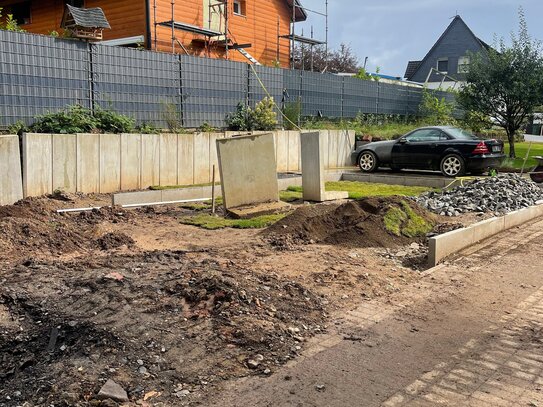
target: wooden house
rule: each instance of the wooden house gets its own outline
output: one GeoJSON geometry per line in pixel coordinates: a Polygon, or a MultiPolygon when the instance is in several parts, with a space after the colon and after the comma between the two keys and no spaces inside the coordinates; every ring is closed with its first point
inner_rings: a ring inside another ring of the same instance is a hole
{"type": "Polygon", "coordinates": [[[101,8],[112,29],[103,31],[103,42],[109,45],[128,46],[139,45],[151,50],[217,58],[289,67],[291,48],[290,34],[292,21],[303,21],[308,17],[298,0],[0,0],[0,6],[3,10],[3,15],[12,14],[22,28],[29,32],[45,34],[60,30],[67,4],[79,8],[101,8]]]}

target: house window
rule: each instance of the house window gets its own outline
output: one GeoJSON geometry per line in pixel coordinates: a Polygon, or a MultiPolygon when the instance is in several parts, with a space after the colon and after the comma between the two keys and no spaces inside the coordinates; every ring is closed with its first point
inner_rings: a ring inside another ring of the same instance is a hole
{"type": "Polygon", "coordinates": [[[470,61],[469,57],[465,56],[464,57],[460,57],[458,63],[458,73],[465,73],[469,72],[469,67],[470,61]]]}
{"type": "Polygon", "coordinates": [[[8,14],[12,14],[14,20],[16,20],[19,25],[31,24],[31,1],[27,1],[21,3],[13,4],[10,9],[8,14]]]}
{"type": "Polygon", "coordinates": [[[437,70],[442,73],[448,73],[448,59],[446,58],[441,58],[443,59],[438,59],[437,64],[437,70]]]}
{"type": "Polygon", "coordinates": [[[239,15],[245,16],[246,14],[246,4],[245,0],[234,0],[233,5],[233,10],[234,14],[239,15]]]}

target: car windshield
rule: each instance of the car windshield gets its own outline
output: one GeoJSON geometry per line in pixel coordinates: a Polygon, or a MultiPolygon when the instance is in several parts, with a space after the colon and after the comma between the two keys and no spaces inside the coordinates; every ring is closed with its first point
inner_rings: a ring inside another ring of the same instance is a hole
{"type": "Polygon", "coordinates": [[[445,131],[456,139],[467,140],[476,140],[479,138],[470,132],[459,128],[447,128],[445,131]]]}

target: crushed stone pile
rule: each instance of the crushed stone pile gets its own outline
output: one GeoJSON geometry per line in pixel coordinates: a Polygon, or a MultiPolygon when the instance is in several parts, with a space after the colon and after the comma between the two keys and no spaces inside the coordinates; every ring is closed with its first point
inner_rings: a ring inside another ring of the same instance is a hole
{"type": "Polygon", "coordinates": [[[476,180],[466,185],[457,187],[450,190],[437,193],[430,192],[415,198],[416,202],[423,207],[442,216],[456,216],[468,212],[493,212],[500,214],[514,211],[534,205],[538,201],[543,199],[543,190],[533,182],[516,174],[505,174],[495,177],[485,178],[476,180]]]}

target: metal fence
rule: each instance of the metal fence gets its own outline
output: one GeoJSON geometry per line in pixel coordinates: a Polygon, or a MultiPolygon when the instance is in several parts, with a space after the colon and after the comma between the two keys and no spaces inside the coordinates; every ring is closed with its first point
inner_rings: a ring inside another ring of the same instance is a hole
{"type": "MultiPolygon", "coordinates": [[[[319,116],[333,118],[352,118],[361,113],[409,115],[417,114],[423,91],[418,88],[326,74],[249,65],[244,63],[89,44],[82,42],[32,34],[0,31],[0,126],[8,126],[18,121],[30,124],[36,116],[77,104],[90,108],[100,107],[131,116],[139,123],[148,122],[163,127],[171,120],[176,120],[186,127],[197,127],[204,123],[224,128],[226,116],[235,111],[239,102],[253,106],[269,93],[278,104],[301,101],[302,116],[319,116]]],[[[451,101],[454,95],[439,91],[437,95],[451,101]]]]}

